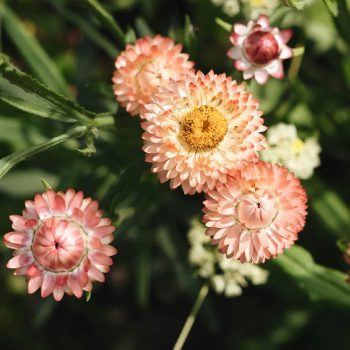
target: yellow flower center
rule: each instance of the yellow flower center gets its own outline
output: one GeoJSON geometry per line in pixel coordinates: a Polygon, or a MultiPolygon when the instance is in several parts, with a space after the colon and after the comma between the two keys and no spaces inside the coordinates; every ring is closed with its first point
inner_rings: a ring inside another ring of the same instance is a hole
{"type": "Polygon", "coordinates": [[[250,6],[253,7],[262,7],[264,6],[266,1],[264,0],[250,0],[250,6]]]}
{"type": "Polygon", "coordinates": [[[295,139],[292,145],[292,153],[296,154],[300,152],[304,147],[304,143],[301,139],[297,138],[298,139],[295,139]]]}
{"type": "Polygon", "coordinates": [[[208,106],[203,106],[199,107],[196,107],[191,111],[185,114],[181,122],[182,129],[181,132],[181,136],[193,152],[207,151],[217,147],[223,139],[227,132],[228,126],[226,118],[216,108],[208,106]]]}

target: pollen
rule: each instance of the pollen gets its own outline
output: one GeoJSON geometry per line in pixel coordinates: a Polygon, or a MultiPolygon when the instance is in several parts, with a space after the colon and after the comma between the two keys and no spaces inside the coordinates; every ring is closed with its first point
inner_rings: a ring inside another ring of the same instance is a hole
{"type": "Polygon", "coordinates": [[[182,126],[180,135],[192,151],[197,152],[209,151],[217,147],[223,141],[228,129],[228,124],[226,119],[223,114],[214,107],[206,106],[199,107],[196,107],[191,111],[185,114],[184,115],[181,122],[181,126],[182,126]]]}
{"type": "Polygon", "coordinates": [[[292,153],[297,154],[301,152],[304,147],[304,143],[301,139],[297,138],[296,138],[293,143],[292,146],[292,153]]]}

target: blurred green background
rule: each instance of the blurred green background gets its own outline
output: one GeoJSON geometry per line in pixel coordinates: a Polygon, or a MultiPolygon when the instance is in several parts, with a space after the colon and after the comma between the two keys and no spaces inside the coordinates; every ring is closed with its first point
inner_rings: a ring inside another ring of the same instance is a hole
{"type": "MultiPolygon", "coordinates": [[[[171,191],[167,184],[161,185],[143,161],[139,120],[128,116],[114,100],[111,81],[115,57],[123,48],[117,39],[82,1],[7,0],[1,2],[1,49],[20,68],[94,112],[113,112],[116,122],[115,129],[101,133],[96,144],[97,152],[88,158],[76,150],[84,147],[84,140],[71,140],[22,162],[0,180],[0,230],[3,234],[11,230],[8,215],[21,212],[25,200],[43,189],[39,178],[44,178],[56,189],[64,190],[71,187],[99,200],[102,207],[117,225],[115,245],[119,251],[105,284],[95,286],[90,302],[66,296],[59,304],[38,294],[27,296],[25,278],[15,277],[4,267],[11,254],[10,250],[0,245],[0,349],[92,349],[97,348],[125,350],[144,349],[171,349],[190,310],[202,283],[188,262],[188,244],[186,234],[192,217],[200,214],[202,196],[185,197],[180,190],[171,191]]],[[[329,2],[338,4],[339,15],[334,19],[322,0],[316,0],[301,13],[284,7],[273,15],[276,24],[293,29],[294,33],[290,46],[305,46],[305,55],[285,64],[288,77],[285,81],[270,80],[264,88],[250,82],[249,87],[260,99],[267,125],[283,122],[294,123],[303,135],[318,135],[322,148],[321,165],[311,179],[304,182],[309,194],[309,214],[306,229],[302,232],[298,243],[310,252],[317,263],[346,273],[347,267],[335,242],[341,238],[350,239],[349,179],[350,175],[350,27],[349,4],[343,0],[329,2]]],[[[271,273],[267,285],[246,287],[242,296],[231,299],[210,292],[184,349],[348,349],[350,342],[350,292],[342,274],[333,279],[331,270],[299,272],[296,263],[286,264],[282,261],[264,264],[271,273]]],[[[216,16],[229,23],[245,20],[242,13],[231,19],[209,0],[106,0],[101,2],[122,28],[128,42],[147,34],[161,33],[184,43],[198,69],[229,73],[241,82],[241,73],[235,72],[226,52],[230,46],[227,32],[215,23],[216,16]]],[[[45,119],[19,110],[0,101],[0,157],[52,138],[67,130],[67,125],[58,120],[45,119]]],[[[0,93],[13,89],[1,78],[0,93]]],[[[306,262],[300,254],[301,270],[306,262]]]]}

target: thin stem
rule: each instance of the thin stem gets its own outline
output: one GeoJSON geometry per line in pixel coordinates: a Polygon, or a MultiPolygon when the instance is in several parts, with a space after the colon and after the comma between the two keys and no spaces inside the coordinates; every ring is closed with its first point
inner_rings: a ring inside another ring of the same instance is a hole
{"type": "Polygon", "coordinates": [[[191,312],[187,318],[185,323],[178,338],[174,347],[173,350],[181,350],[190,332],[195,321],[197,315],[208,293],[209,289],[209,284],[205,283],[201,288],[191,311],[191,312]]]}
{"type": "Polygon", "coordinates": [[[92,120],[91,125],[94,127],[100,128],[104,128],[113,127],[115,123],[114,121],[114,117],[111,115],[106,115],[104,116],[98,117],[92,120]]]}

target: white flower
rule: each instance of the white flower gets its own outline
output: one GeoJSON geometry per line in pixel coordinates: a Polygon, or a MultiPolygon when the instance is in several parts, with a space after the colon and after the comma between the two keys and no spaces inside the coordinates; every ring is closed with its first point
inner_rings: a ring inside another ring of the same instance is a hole
{"type": "Polygon", "coordinates": [[[241,0],[245,5],[245,13],[247,18],[253,19],[257,19],[260,15],[264,14],[265,15],[270,15],[276,8],[279,4],[279,0],[241,0]]]}
{"type": "Polygon", "coordinates": [[[321,151],[321,148],[317,140],[313,137],[303,140],[298,137],[296,125],[280,123],[271,127],[270,127],[267,133],[267,142],[268,144],[265,150],[261,152],[262,159],[274,163],[278,163],[285,166],[297,176],[303,179],[307,179],[312,176],[315,168],[320,165],[320,160],[319,155],[321,151]]]}
{"type": "Polygon", "coordinates": [[[240,5],[238,0],[225,0],[223,4],[223,12],[227,15],[231,17],[235,16],[240,10],[240,5]]]}
{"type": "Polygon", "coordinates": [[[209,280],[212,287],[218,294],[223,294],[228,297],[238,296],[242,294],[242,287],[246,287],[249,280],[253,285],[264,284],[267,280],[268,272],[256,265],[249,263],[242,264],[238,261],[233,259],[229,259],[224,255],[219,253],[216,248],[210,244],[210,239],[205,233],[206,227],[196,220],[192,220],[191,227],[188,233],[188,239],[190,243],[189,258],[190,263],[196,267],[199,276],[209,280]]]}
{"type": "Polygon", "coordinates": [[[276,8],[279,4],[279,0],[210,0],[216,6],[222,6],[222,11],[228,16],[233,17],[239,13],[243,7],[243,12],[247,19],[256,19],[262,14],[266,15],[270,15],[276,8]]]}

